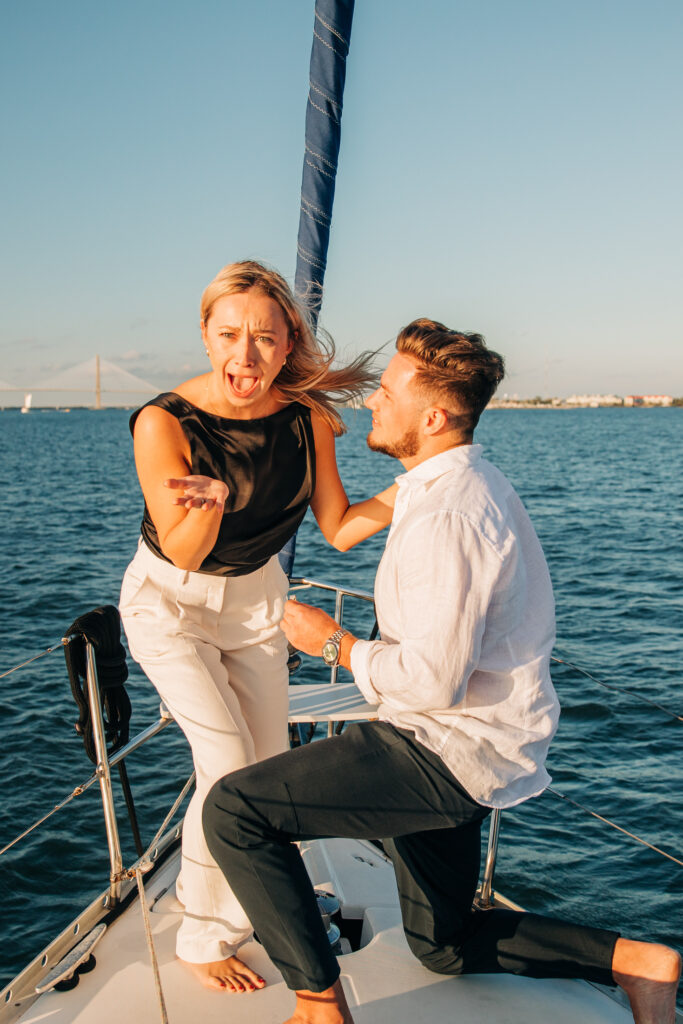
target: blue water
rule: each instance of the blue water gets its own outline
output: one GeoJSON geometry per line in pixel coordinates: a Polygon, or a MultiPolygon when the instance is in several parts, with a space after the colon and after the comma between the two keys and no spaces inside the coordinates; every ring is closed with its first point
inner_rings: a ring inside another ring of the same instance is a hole
{"type": "MultiPolygon", "coordinates": [[[[477,435],[487,454],[512,480],[527,506],[543,544],[555,586],[558,624],[557,655],[581,666],[606,683],[627,687],[682,714],[683,602],[681,591],[683,476],[680,469],[683,413],[678,409],[502,410],[485,413],[477,435]]],[[[76,616],[98,605],[117,602],[120,579],[136,545],[141,509],[125,410],[36,411],[22,416],[15,410],[0,412],[0,591],[3,595],[0,673],[57,641],[76,616]]],[[[529,909],[556,913],[591,924],[618,927],[626,934],[683,945],[683,868],[640,846],[568,804],[547,794],[503,815],[497,887],[529,909]]],[[[555,788],[681,858],[683,724],[630,696],[608,691],[569,668],[555,664],[553,673],[564,711],[548,764],[555,788]]],[[[87,902],[108,886],[108,863],[97,788],[93,788],[0,859],[0,983],[6,982],[87,902]]],[[[76,716],[60,651],[0,680],[0,848],[89,776],[91,770],[73,726],[76,716]]],[[[183,739],[171,728],[128,762],[144,834],[150,839],[192,766],[183,739]]],[[[295,572],[370,590],[384,541],[382,534],[348,555],[331,550],[308,519],[300,532],[295,572]]],[[[340,470],[352,501],[389,483],[400,466],[365,449],[366,410],[348,415],[350,431],[338,444],[340,470]]],[[[159,701],[135,667],[129,684],[135,728],[153,719],[159,701]]],[[[352,614],[353,628],[370,630],[371,622],[352,614]]],[[[126,857],[135,856],[122,820],[126,857]]]]}

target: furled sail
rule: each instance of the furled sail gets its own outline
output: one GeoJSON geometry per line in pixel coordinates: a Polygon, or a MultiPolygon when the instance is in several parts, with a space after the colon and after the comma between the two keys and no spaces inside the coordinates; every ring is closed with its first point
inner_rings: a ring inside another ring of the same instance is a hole
{"type": "MultiPolygon", "coordinates": [[[[295,280],[295,293],[305,301],[315,330],[321,307],[341,136],[341,124],[346,68],[355,0],[316,0],[306,116],[305,141],[295,280]]],[[[291,577],[296,547],[296,533],[279,554],[280,562],[287,575],[291,577]]]]}
{"type": "Polygon", "coordinates": [[[310,82],[306,116],[305,142],[295,282],[295,293],[306,300],[315,326],[321,306],[340,144],[343,97],[354,5],[354,0],[316,0],[313,41],[310,66],[310,82]]]}

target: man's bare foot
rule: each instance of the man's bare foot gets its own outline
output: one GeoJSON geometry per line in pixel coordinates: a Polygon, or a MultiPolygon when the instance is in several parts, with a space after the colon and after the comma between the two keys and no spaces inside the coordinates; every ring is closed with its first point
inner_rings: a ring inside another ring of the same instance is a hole
{"type": "Polygon", "coordinates": [[[614,980],[627,994],[636,1024],[675,1024],[675,1010],[676,994],[681,972],[681,957],[676,951],[666,946],[653,943],[640,942],[619,938],[616,944],[613,956],[612,969],[614,980]]]}
{"type": "Polygon", "coordinates": [[[241,993],[263,988],[267,982],[236,956],[231,956],[222,960],[205,963],[194,963],[183,960],[180,961],[208,988],[221,991],[228,991],[241,993]]]}
{"type": "Polygon", "coordinates": [[[341,980],[337,979],[333,986],[319,993],[301,989],[296,992],[297,1000],[295,1011],[293,1015],[285,1024],[354,1024],[342,987],[341,980]]]}

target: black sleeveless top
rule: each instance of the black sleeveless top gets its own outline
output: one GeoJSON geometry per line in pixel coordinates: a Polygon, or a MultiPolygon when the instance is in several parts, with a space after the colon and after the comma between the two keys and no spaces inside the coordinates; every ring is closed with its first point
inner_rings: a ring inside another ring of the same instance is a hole
{"type": "MultiPolygon", "coordinates": [[[[310,409],[295,402],[269,416],[255,419],[228,419],[205,411],[175,393],[163,393],[146,404],[162,408],[177,418],[191,447],[191,475],[205,475],[225,482],[229,490],[217,541],[198,571],[221,576],[241,576],[261,568],[273,555],[278,553],[301,523],[315,488],[315,451],[310,409]]],[[[170,561],[161,550],[156,530],[146,505],[141,530],[145,543],[161,558],[170,561]]],[[[140,409],[131,416],[129,428],[133,431],[140,409]]]]}

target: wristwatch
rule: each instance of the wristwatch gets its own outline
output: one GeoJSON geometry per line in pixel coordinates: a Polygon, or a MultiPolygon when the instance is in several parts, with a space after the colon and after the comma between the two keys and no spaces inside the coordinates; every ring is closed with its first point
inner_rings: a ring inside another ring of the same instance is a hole
{"type": "Polygon", "coordinates": [[[336,666],[339,662],[341,650],[340,643],[343,636],[347,635],[348,631],[340,627],[333,633],[323,646],[321,653],[323,659],[326,664],[331,667],[336,666]]]}

